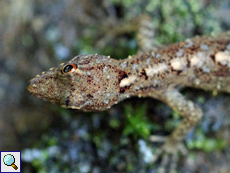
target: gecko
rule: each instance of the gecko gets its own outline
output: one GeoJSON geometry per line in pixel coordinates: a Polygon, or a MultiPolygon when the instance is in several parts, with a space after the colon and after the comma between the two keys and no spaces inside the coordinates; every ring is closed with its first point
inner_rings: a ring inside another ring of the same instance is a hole
{"type": "Polygon", "coordinates": [[[192,101],[185,97],[180,92],[181,89],[187,87],[202,89],[207,91],[222,92],[230,93],[230,31],[218,34],[214,34],[203,36],[197,36],[193,38],[189,38],[184,41],[161,47],[156,48],[137,55],[130,56],[126,59],[116,60],[108,56],[95,54],[83,55],[78,55],[71,60],[61,64],[57,68],[52,68],[30,80],[27,86],[28,91],[33,95],[48,101],[56,103],[65,108],[75,109],[85,111],[102,111],[108,109],[112,106],[127,98],[135,96],[142,97],[150,97],[162,101],[182,116],[181,122],[167,138],[161,149],[159,149],[154,160],[160,155],[163,155],[165,159],[170,155],[176,155],[179,151],[183,152],[182,146],[183,140],[189,131],[195,127],[202,117],[203,113],[200,107],[192,101]]]}

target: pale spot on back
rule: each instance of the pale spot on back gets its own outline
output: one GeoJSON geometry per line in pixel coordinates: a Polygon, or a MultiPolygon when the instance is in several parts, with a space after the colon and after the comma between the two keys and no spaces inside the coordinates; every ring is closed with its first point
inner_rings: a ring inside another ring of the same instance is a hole
{"type": "Polygon", "coordinates": [[[106,65],[103,69],[104,74],[107,70],[108,68],[106,65]]]}
{"type": "Polygon", "coordinates": [[[121,64],[122,68],[126,68],[127,66],[127,65],[126,61],[125,61],[121,64]]]}
{"type": "Polygon", "coordinates": [[[205,63],[206,57],[202,55],[204,54],[202,52],[198,52],[196,56],[195,54],[191,59],[191,66],[195,66],[200,67],[205,63]]]}
{"type": "Polygon", "coordinates": [[[146,61],[147,64],[149,64],[151,60],[151,58],[148,58],[146,61]]]}
{"type": "Polygon", "coordinates": [[[156,56],[157,59],[161,57],[160,56],[162,55],[158,54],[156,56]]]}
{"type": "Polygon", "coordinates": [[[107,104],[109,103],[109,100],[105,99],[107,100],[104,100],[104,103],[107,104]]]}
{"type": "Polygon", "coordinates": [[[216,57],[215,55],[216,59],[216,62],[218,62],[223,65],[228,65],[226,64],[230,63],[230,59],[229,52],[228,54],[225,50],[225,52],[220,52],[216,53],[216,57]]]}
{"type": "Polygon", "coordinates": [[[122,79],[120,83],[120,87],[130,86],[136,79],[136,76],[134,75],[132,75],[127,78],[122,79]]]}
{"type": "Polygon", "coordinates": [[[179,50],[176,55],[179,57],[183,56],[184,52],[184,50],[183,49],[179,49],[179,50]]]}
{"type": "Polygon", "coordinates": [[[146,70],[147,77],[148,76],[153,76],[158,73],[162,73],[161,72],[168,69],[168,67],[165,63],[161,63],[157,65],[152,66],[154,67],[144,69],[146,70]]]}
{"type": "Polygon", "coordinates": [[[193,55],[193,56],[190,60],[192,68],[193,67],[202,68],[203,72],[209,73],[214,66],[215,66],[214,62],[210,60],[209,54],[208,54],[205,52],[199,52],[195,55],[193,55]]]}
{"type": "Polygon", "coordinates": [[[172,60],[171,61],[171,65],[174,70],[182,70],[186,68],[186,64],[187,64],[186,60],[181,58],[176,58],[172,60]]]}
{"type": "Polygon", "coordinates": [[[133,67],[133,69],[137,69],[138,68],[138,64],[134,64],[133,67]]]}
{"type": "Polygon", "coordinates": [[[201,47],[201,50],[208,51],[206,50],[210,50],[209,49],[208,45],[204,44],[203,44],[199,47],[201,47]]]}

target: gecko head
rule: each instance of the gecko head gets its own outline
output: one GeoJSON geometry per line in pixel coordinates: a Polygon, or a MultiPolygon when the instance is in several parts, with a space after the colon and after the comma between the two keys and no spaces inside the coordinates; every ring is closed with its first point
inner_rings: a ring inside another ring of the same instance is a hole
{"type": "Polygon", "coordinates": [[[60,104],[62,107],[74,109],[80,109],[86,111],[98,111],[104,110],[116,103],[121,90],[119,87],[119,83],[122,77],[126,75],[121,70],[117,69],[117,60],[111,59],[109,57],[100,55],[80,55],[67,62],[63,64],[56,68],[52,68],[48,71],[36,77],[29,82],[27,88],[30,93],[35,96],[40,97],[46,100],[60,104]]]}

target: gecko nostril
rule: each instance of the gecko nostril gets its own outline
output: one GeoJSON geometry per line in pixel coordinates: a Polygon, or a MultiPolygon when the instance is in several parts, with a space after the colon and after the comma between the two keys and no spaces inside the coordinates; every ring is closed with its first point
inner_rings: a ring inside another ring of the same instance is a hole
{"type": "Polygon", "coordinates": [[[27,85],[27,90],[31,93],[33,93],[35,88],[36,88],[36,83],[35,85],[33,81],[29,81],[27,85]]]}

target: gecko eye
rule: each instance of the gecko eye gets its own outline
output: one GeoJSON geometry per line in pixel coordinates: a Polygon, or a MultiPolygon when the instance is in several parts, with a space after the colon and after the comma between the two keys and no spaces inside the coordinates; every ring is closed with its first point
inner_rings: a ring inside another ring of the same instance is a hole
{"type": "Polygon", "coordinates": [[[77,68],[77,65],[75,64],[69,64],[65,66],[64,66],[61,72],[62,72],[62,74],[70,73],[74,72],[77,68]]]}

